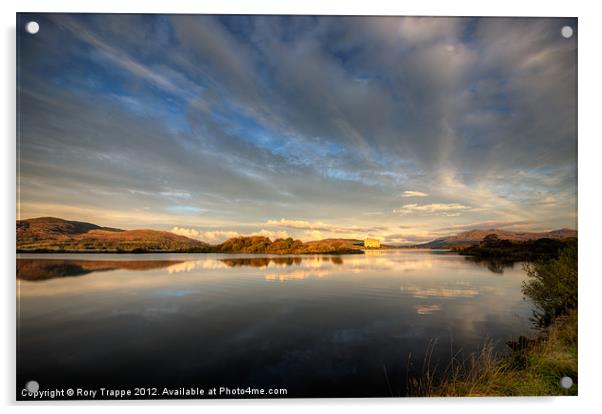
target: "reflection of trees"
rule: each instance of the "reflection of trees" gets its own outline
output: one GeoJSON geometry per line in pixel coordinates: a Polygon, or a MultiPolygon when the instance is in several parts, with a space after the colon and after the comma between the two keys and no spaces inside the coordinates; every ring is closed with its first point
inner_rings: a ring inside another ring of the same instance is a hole
{"type": "MultiPolygon", "coordinates": [[[[67,259],[24,259],[17,259],[17,279],[33,281],[46,280],[55,278],[80,276],[96,272],[108,271],[120,269],[139,271],[165,268],[176,265],[195,262],[184,260],[89,260],[67,259]]],[[[304,261],[311,261],[315,262],[322,261],[339,265],[343,265],[343,258],[339,256],[296,256],[292,257],[263,257],[241,258],[225,258],[218,261],[229,267],[266,267],[272,264],[283,266],[299,266],[304,261]]]]}
{"type": "Polygon", "coordinates": [[[315,261],[319,260],[328,261],[334,264],[341,265],[343,264],[343,259],[339,256],[330,256],[308,257],[297,256],[293,257],[268,257],[246,258],[229,258],[221,259],[219,260],[229,267],[267,267],[272,263],[277,265],[286,266],[290,266],[294,265],[299,266],[304,261],[315,261]]]}
{"type": "Polygon", "coordinates": [[[364,254],[370,256],[378,256],[383,255],[383,251],[379,250],[364,250],[364,254]]]}
{"type": "Polygon", "coordinates": [[[515,266],[513,261],[488,258],[484,258],[472,256],[466,256],[464,259],[481,267],[485,267],[493,273],[499,274],[503,274],[504,270],[508,268],[511,269],[515,266]]]}
{"type": "Polygon", "coordinates": [[[227,265],[229,267],[267,267],[271,263],[287,266],[298,265],[302,262],[302,258],[298,257],[284,257],[280,258],[260,257],[258,258],[233,258],[221,259],[220,261],[227,265]]]}
{"type": "Polygon", "coordinates": [[[139,271],[163,268],[175,264],[182,263],[183,261],[164,260],[142,261],[125,261],[95,260],[42,259],[17,259],[17,279],[24,280],[35,281],[46,280],[55,278],[80,276],[95,272],[108,271],[120,269],[139,271]]]}

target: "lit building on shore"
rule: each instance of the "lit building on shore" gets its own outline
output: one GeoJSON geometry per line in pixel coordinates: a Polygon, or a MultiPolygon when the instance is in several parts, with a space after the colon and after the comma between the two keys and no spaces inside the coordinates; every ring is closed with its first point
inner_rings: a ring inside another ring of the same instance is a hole
{"type": "Polygon", "coordinates": [[[380,248],[380,241],[377,239],[371,239],[369,238],[364,240],[364,247],[369,248],[380,248]]]}

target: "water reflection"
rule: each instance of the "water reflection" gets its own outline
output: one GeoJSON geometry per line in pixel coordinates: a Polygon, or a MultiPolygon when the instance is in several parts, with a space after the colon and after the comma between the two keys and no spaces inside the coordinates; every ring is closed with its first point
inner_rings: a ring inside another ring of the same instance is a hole
{"type": "Polygon", "coordinates": [[[229,267],[243,267],[247,266],[254,267],[269,267],[270,265],[289,266],[300,266],[304,261],[306,265],[308,262],[317,263],[331,263],[339,265],[343,265],[343,258],[340,256],[329,256],[325,255],[323,256],[296,256],[274,257],[232,258],[220,259],[220,261],[224,263],[229,267]]]}
{"type": "Polygon", "coordinates": [[[282,265],[289,266],[302,264],[301,263],[303,259],[302,257],[280,257],[276,258],[270,257],[261,257],[257,258],[234,258],[222,259],[220,260],[229,267],[242,267],[246,266],[255,267],[268,267],[272,263],[278,265],[282,265]]]}
{"type": "Polygon", "coordinates": [[[265,280],[276,281],[300,280],[310,277],[324,277],[334,272],[333,267],[343,265],[344,259],[339,256],[296,256],[292,257],[246,257],[242,258],[234,257],[213,259],[209,257],[201,260],[116,260],[112,261],[102,260],[46,259],[31,259],[21,258],[17,260],[17,280],[39,281],[57,278],[81,276],[93,273],[120,270],[140,271],[166,268],[168,274],[189,273],[201,270],[210,270],[247,267],[272,269],[277,268],[283,268],[279,271],[265,273],[265,280]]]}
{"type": "Polygon", "coordinates": [[[433,288],[425,288],[417,286],[400,286],[400,292],[411,294],[414,298],[428,298],[432,297],[439,298],[470,298],[479,295],[479,290],[467,287],[463,288],[447,288],[443,287],[433,288]]]}
{"type": "Polygon", "coordinates": [[[505,269],[514,269],[515,262],[507,260],[501,260],[489,258],[483,258],[471,256],[465,256],[465,260],[474,264],[485,267],[493,273],[498,274],[503,274],[505,269]]]}
{"type": "MultiPolygon", "coordinates": [[[[21,280],[38,281],[56,278],[81,276],[97,272],[104,272],[122,269],[132,271],[141,271],[166,268],[169,274],[195,271],[205,269],[242,268],[246,267],[259,268],[280,268],[295,267],[321,269],[319,278],[334,272],[331,265],[344,266],[350,272],[362,272],[368,270],[378,270],[385,271],[393,269],[399,272],[413,272],[433,268],[439,255],[449,255],[449,252],[435,250],[424,255],[413,255],[412,251],[399,255],[394,251],[368,250],[364,256],[323,255],[264,257],[237,257],[233,255],[223,258],[208,254],[201,255],[202,259],[192,259],[187,258],[163,260],[144,260],[144,255],[141,259],[131,260],[57,259],[25,258],[17,258],[17,278],[21,280]]],[[[468,257],[464,257],[464,260],[476,266],[483,267],[496,274],[503,274],[504,270],[514,268],[514,262],[468,257]]],[[[281,276],[276,277],[274,272],[266,273],[266,280],[296,280],[306,273],[298,271],[289,271],[289,277],[281,276]]],[[[457,268],[463,266],[459,263],[455,263],[457,268]]]]}
{"type": "Polygon", "coordinates": [[[167,261],[163,260],[149,261],[104,261],[87,260],[34,259],[17,259],[16,275],[18,280],[39,281],[57,278],[81,276],[96,272],[104,272],[121,269],[135,271],[140,271],[164,268],[182,263],[182,261],[167,261]]]}
{"type": "Polygon", "coordinates": [[[309,269],[307,270],[297,270],[282,272],[270,272],[265,274],[265,280],[270,281],[276,281],[283,282],[299,280],[303,280],[309,278],[322,278],[331,275],[336,271],[333,269],[309,269]]]}
{"type": "Polygon", "coordinates": [[[421,305],[415,306],[416,312],[421,315],[428,315],[441,310],[441,306],[437,304],[433,304],[431,305],[421,305]]]}
{"type": "Polygon", "coordinates": [[[221,386],[288,387],[290,397],[331,396],[378,396],[402,395],[405,389],[405,376],[416,368],[406,365],[409,354],[420,361],[430,340],[437,339],[439,346],[433,353],[433,362],[446,367],[451,345],[469,352],[481,345],[484,337],[503,342],[526,334],[531,328],[531,308],[519,290],[525,276],[521,267],[506,268],[503,277],[492,277],[490,269],[454,254],[428,251],[409,250],[360,255],[259,256],[206,254],[192,255],[20,255],[18,261],[18,384],[32,378],[52,386],[221,386]]]}

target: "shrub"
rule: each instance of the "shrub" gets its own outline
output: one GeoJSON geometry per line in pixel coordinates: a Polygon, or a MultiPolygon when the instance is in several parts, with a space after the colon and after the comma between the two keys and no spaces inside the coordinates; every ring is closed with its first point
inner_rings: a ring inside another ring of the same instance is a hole
{"type": "Polygon", "coordinates": [[[578,265],[576,245],[571,245],[562,250],[558,258],[546,261],[542,261],[526,264],[525,268],[529,279],[523,283],[522,292],[533,301],[538,309],[534,312],[535,320],[542,326],[547,326],[555,317],[566,314],[577,307],[578,265]]]}

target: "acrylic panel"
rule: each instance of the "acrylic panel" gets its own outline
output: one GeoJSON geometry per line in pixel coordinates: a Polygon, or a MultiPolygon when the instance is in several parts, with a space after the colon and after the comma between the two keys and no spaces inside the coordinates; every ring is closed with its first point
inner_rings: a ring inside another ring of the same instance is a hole
{"type": "Polygon", "coordinates": [[[18,13],[17,18],[17,299],[16,396],[17,400],[279,398],[577,395],[577,18],[228,15],[82,14],[18,13]]]}

